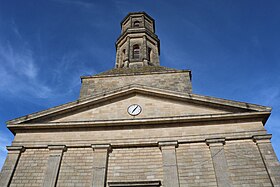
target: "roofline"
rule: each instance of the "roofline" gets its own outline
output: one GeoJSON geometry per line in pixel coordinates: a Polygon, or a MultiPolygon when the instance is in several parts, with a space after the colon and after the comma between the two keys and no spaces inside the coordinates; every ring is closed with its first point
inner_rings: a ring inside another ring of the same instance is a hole
{"type": "Polygon", "coordinates": [[[191,70],[165,70],[167,71],[163,71],[157,72],[158,71],[152,72],[136,72],[121,74],[123,73],[118,74],[108,75],[100,75],[96,74],[98,75],[84,76],[82,76],[79,78],[84,79],[94,78],[109,77],[126,76],[144,75],[159,74],[176,73],[182,73],[187,72],[191,73],[191,70]]]}
{"type": "Polygon", "coordinates": [[[205,102],[213,105],[214,106],[222,106],[227,107],[238,108],[251,111],[260,112],[267,112],[270,114],[272,108],[263,106],[230,100],[222,99],[194,94],[177,92],[173,91],[168,91],[156,88],[149,87],[140,85],[136,85],[134,84],[111,91],[101,93],[93,97],[89,97],[71,102],[61,105],[45,110],[28,115],[11,120],[5,122],[9,125],[23,123],[27,121],[33,120],[58,113],[66,112],[76,107],[80,108],[85,107],[94,103],[102,102],[105,100],[116,98],[124,95],[131,94],[136,92],[141,93],[149,93],[152,95],[168,98],[180,100],[190,100],[194,102],[205,103],[205,102]]]}

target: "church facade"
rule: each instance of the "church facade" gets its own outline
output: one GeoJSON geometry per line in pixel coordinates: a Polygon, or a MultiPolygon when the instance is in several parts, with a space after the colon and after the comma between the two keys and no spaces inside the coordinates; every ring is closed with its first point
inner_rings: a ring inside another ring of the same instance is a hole
{"type": "Polygon", "coordinates": [[[7,147],[8,155],[0,175],[0,187],[33,186],[53,187],[58,186],[127,187],[181,187],[198,186],[217,187],[262,186],[273,187],[280,186],[280,165],[270,142],[271,134],[267,134],[264,126],[271,112],[271,108],[264,106],[204,96],[192,93],[191,76],[191,70],[178,70],[160,66],[160,41],[155,32],[155,20],[143,12],[129,13],[121,23],[121,34],[116,43],[116,61],[115,68],[97,75],[81,77],[82,84],[79,98],[75,101],[42,111],[8,121],[7,126],[15,136],[11,146],[7,147]]]}

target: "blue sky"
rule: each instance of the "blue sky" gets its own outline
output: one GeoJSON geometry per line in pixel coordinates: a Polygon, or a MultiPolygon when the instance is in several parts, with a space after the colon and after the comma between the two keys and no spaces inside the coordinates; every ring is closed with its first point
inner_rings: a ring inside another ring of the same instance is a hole
{"type": "Polygon", "coordinates": [[[120,22],[129,12],[138,11],[145,11],[156,20],[156,32],[161,41],[161,65],[179,69],[191,69],[193,76],[193,93],[252,103],[273,107],[272,114],[266,125],[268,132],[273,134],[272,143],[279,158],[280,156],[280,31],[280,1],[276,0],[265,1],[261,0],[178,0],[174,1],[166,0],[94,0],[0,0],[0,128],[0,169],[6,156],[5,145],[10,145],[13,138],[12,134],[6,129],[5,121],[78,99],[81,75],[90,75],[108,70],[114,66],[115,60],[115,42],[120,33],[120,22]]]}

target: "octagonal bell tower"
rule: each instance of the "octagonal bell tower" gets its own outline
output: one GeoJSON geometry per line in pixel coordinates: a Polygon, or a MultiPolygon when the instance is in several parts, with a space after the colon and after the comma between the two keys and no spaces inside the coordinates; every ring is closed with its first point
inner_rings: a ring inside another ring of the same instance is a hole
{"type": "Polygon", "coordinates": [[[116,40],[116,63],[115,68],[126,68],[148,66],[159,66],[160,42],[155,32],[155,23],[154,19],[144,12],[136,12],[134,13],[130,13],[125,17],[121,23],[121,33],[120,37],[116,40]]]}

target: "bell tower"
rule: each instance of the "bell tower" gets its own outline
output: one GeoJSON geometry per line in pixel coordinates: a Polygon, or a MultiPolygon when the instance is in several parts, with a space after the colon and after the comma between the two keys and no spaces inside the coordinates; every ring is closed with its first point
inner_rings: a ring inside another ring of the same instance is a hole
{"type": "Polygon", "coordinates": [[[137,12],[133,13],[130,13],[125,17],[121,23],[121,33],[120,37],[116,40],[116,63],[115,68],[129,68],[133,67],[154,66],[159,66],[160,42],[155,32],[155,23],[154,19],[144,12],[137,12]]]}

